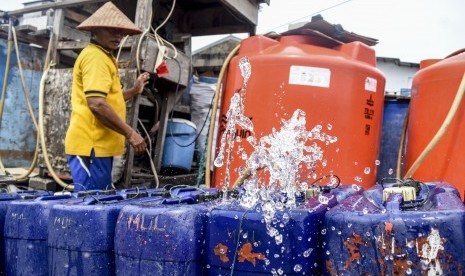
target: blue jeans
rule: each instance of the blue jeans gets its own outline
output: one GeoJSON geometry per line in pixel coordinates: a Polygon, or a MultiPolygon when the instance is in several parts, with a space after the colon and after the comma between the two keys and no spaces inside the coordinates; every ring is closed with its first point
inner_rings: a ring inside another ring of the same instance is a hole
{"type": "Polygon", "coordinates": [[[95,157],[94,149],[92,150],[90,156],[84,156],[68,155],[67,158],[73,180],[75,192],[95,189],[102,190],[107,188],[111,188],[112,182],[112,178],[111,174],[112,170],[113,157],[95,157]]]}

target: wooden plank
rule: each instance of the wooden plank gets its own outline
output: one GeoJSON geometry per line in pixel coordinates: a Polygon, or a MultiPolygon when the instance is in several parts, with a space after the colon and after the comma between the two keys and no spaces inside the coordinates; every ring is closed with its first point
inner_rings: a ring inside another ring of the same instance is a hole
{"type": "MultiPolygon", "coordinates": [[[[62,36],[61,36],[64,24],[64,16],[62,8],[54,11],[53,24],[53,29],[52,27],[54,37],[52,45],[50,50],[51,56],[51,60],[58,64],[60,63],[59,59],[59,55],[57,51],[56,47],[59,41],[61,40],[62,36]]],[[[64,0],[56,0],[58,4],[64,0]]]]}
{"type": "Polygon", "coordinates": [[[237,17],[243,17],[249,22],[254,25],[257,25],[258,19],[258,10],[259,6],[254,0],[255,4],[250,1],[238,0],[220,0],[226,7],[226,8],[231,10],[235,15],[237,17]]]}
{"type": "Polygon", "coordinates": [[[50,9],[56,9],[54,10],[63,9],[69,7],[73,7],[77,5],[93,4],[96,3],[105,2],[109,0],[75,0],[59,1],[59,0],[54,3],[49,3],[37,6],[34,6],[21,9],[12,11],[7,11],[3,12],[3,16],[5,17],[14,16],[18,16],[30,13],[47,10],[50,9]]]}
{"type": "Polygon", "coordinates": [[[84,32],[74,28],[67,26],[63,24],[61,31],[61,41],[67,41],[65,40],[74,41],[78,41],[89,42],[90,40],[90,33],[88,32],[84,32]]]}
{"type": "Polygon", "coordinates": [[[88,17],[84,15],[73,11],[69,9],[66,9],[64,12],[64,16],[68,19],[73,21],[77,23],[81,23],[83,21],[88,18],[88,17]]]}
{"type": "Polygon", "coordinates": [[[170,91],[163,90],[159,91],[161,96],[162,101],[161,108],[161,115],[159,123],[159,128],[157,134],[157,138],[154,153],[154,163],[157,171],[159,172],[161,167],[162,158],[165,141],[168,120],[170,112],[173,107],[175,103],[176,98],[175,100],[176,94],[170,91]]]}
{"type": "MultiPolygon", "coordinates": [[[[143,30],[145,30],[150,27],[151,23],[152,4],[152,0],[138,0],[135,18],[135,24],[143,30]]],[[[139,97],[135,97],[130,101],[129,105],[130,107],[127,113],[127,119],[128,123],[133,129],[137,129],[137,121],[139,114],[139,107],[140,101],[139,97]]],[[[134,149],[129,145],[126,154],[126,165],[124,171],[124,178],[123,187],[128,187],[131,183],[134,154],[134,149]]],[[[131,49],[131,60],[128,68],[136,68],[136,61],[138,58],[137,43],[134,43],[131,49]]],[[[138,41],[140,35],[136,35],[138,36],[134,36],[135,41],[138,41]]]]}
{"type": "Polygon", "coordinates": [[[186,18],[191,19],[186,22],[187,30],[193,35],[191,36],[206,35],[247,32],[253,34],[255,31],[255,25],[246,20],[232,14],[232,12],[227,12],[224,7],[218,6],[214,6],[197,10],[190,10],[186,12],[186,18]]]}
{"type": "Polygon", "coordinates": [[[30,25],[18,25],[20,26],[16,26],[15,29],[17,32],[21,32],[28,33],[37,31],[37,27],[30,25]]]}

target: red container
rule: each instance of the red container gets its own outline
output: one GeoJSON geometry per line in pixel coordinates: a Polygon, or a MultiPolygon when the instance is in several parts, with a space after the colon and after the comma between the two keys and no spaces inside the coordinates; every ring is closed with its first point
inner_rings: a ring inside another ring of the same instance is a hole
{"type": "MultiPolygon", "coordinates": [[[[244,115],[250,118],[254,126],[254,131],[257,139],[270,134],[273,128],[280,130],[282,120],[289,120],[296,109],[300,109],[306,112],[306,129],[309,130],[320,123],[327,134],[337,137],[337,142],[323,147],[326,166],[316,166],[316,176],[326,175],[332,172],[341,178],[341,183],[356,183],[368,188],[375,184],[376,170],[383,112],[385,79],[383,75],[376,67],[376,59],[374,50],[363,43],[354,42],[331,48],[322,46],[317,39],[307,36],[286,36],[276,40],[261,36],[254,36],[242,41],[238,55],[231,60],[220,106],[220,123],[217,137],[216,154],[218,154],[221,136],[227,123],[224,119],[234,92],[243,88],[244,82],[239,66],[240,59],[247,56],[251,67],[251,74],[246,87],[244,102],[244,115]]],[[[242,147],[249,156],[253,149],[245,138],[252,133],[236,125],[236,135],[243,139],[236,140],[232,153],[230,187],[239,176],[238,169],[245,166],[245,161],[238,155],[238,149],[242,147]]],[[[214,169],[212,186],[221,187],[225,184],[226,160],[224,165],[214,169]]],[[[302,173],[302,180],[309,181],[307,173],[302,173]]]]}
{"type": "MultiPolygon", "coordinates": [[[[410,108],[404,171],[406,173],[440,128],[450,109],[465,71],[465,54],[460,54],[441,60],[426,60],[421,62],[420,70],[415,75],[413,81],[410,108]]],[[[445,134],[436,146],[424,160],[414,174],[413,178],[423,181],[446,181],[454,185],[464,198],[465,180],[465,163],[463,159],[465,152],[465,107],[462,100],[457,112],[445,134]]]]}

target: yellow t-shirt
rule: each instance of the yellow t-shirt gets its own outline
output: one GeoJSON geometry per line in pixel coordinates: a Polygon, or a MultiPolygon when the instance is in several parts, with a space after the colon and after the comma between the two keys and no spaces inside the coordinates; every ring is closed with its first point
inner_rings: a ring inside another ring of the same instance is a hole
{"type": "Polygon", "coordinates": [[[124,154],[124,147],[125,137],[105,126],[96,118],[88,107],[86,97],[93,96],[104,97],[106,101],[114,110],[123,121],[125,121],[126,113],[126,107],[122,91],[116,60],[111,53],[98,45],[91,43],[82,50],[75,63],[73,71],[73,80],[71,97],[72,111],[70,119],[70,123],[65,140],[65,152],[70,155],[89,156],[93,148],[96,157],[107,157],[124,154]]]}

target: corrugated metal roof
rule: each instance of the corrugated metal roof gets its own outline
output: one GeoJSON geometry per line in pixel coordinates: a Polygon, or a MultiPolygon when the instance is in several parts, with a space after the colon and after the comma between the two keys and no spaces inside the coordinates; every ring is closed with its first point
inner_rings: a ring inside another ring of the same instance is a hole
{"type": "Polygon", "coordinates": [[[344,30],[340,24],[332,24],[323,19],[322,15],[313,16],[311,22],[307,23],[301,27],[291,30],[285,32],[280,35],[305,35],[316,36],[322,39],[328,44],[334,44],[334,46],[355,41],[359,41],[370,46],[374,46],[378,43],[378,39],[368,37],[344,30]]]}

